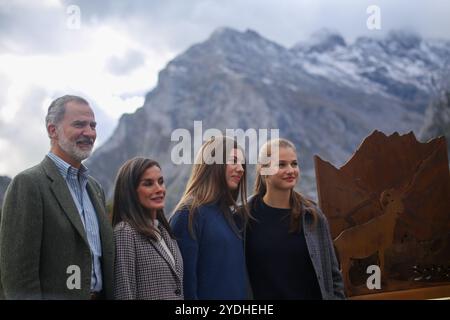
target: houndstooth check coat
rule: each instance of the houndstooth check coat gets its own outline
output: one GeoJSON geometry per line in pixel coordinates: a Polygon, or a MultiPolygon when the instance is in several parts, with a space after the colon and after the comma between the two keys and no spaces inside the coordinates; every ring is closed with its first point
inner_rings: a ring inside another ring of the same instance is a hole
{"type": "Polygon", "coordinates": [[[114,239],[116,247],[114,275],[114,295],[115,299],[126,300],[132,299],[141,300],[183,300],[183,263],[181,254],[175,240],[171,238],[166,229],[160,223],[159,228],[162,237],[166,243],[175,260],[174,265],[166,252],[159,242],[153,240],[139,233],[126,222],[121,222],[114,227],[114,239]]]}

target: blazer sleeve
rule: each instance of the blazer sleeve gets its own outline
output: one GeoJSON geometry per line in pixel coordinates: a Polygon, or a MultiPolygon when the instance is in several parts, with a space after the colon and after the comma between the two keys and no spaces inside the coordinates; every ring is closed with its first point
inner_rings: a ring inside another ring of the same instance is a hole
{"type": "Polygon", "coordinates": [[[136,254],[133,234],[130,229],[123,226],[114,229],[115,255],[114,278],[114,298],[118,300],[136,300],[136,272],[135,268],[136,254]]]}
{"type": "Polygon", "coordinates": [[[42,299],[42,294],[39,274],[40,256],[40,250],[42,237],[43,215],[43,205],[40,190],[33,178],[25,174],[20,174],[13,179],[8,189],[4,201],[0,225],[0,259],[1,281],[3,289],[3,294],[6,299],[42,299]]]}
{"type": "Polygon", "coordinates": [[[197,276],[198,254],[199,248],[198,239],[194,239],[188,229],[188,224],[189,212],[184,210],[182,211],[177,211],[173,216],[170,222],[172,230],[174,233],[181,253],[183,258],[183,266],[184,298],[187,300],[198,300],[198,280],[197,276]]]}
{"type": "Polygon", "coordinates": [[[339,265],[336,256],[334,248],[334,244],[332,239],[328,221],[323,214],[324,219],[324,223],[326,232],[327,241],[329,245],[330,261],[331,261],[332,271],[333,285],[334,295],[336,299],[346,299],[342,275],[340,271],[339,265]]]}

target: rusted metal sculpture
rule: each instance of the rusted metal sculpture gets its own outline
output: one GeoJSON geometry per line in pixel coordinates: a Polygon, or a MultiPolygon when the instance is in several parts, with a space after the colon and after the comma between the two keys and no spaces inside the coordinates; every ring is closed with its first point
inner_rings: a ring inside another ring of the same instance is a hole
{"type": "Polygon", "coordinates": [[[387,292],[425,288],[433,286],[445,289],[435,291],[434,295],[450,295],[450,176],[445,137],[436,138],[426,143],[419,143],[412,132],[401,136],[395,132],[391,137],[376,131],[367,137],[349,161],[339,169],[315,155],[315,165],[319,204],[329,221],[348,296],[359,296],[387,292]],[[380,268],[382,285],[380,290],[370,290],[366,285],[366,281],[369,276],[366,272],[368,265],[376,265],[380,268]]]}

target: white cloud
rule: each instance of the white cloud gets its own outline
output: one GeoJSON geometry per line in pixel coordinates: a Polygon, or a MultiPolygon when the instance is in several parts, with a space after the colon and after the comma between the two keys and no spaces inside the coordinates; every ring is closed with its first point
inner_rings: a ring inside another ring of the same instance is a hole
{"type": "Polygon", "coordinates": [[[40,161],[48,150],[49,142],[45,132],[44,115],[43,111],[36,102],[44,99],[46,94],[45,89],[37,86],[33,86],[20,92],[20,96],[15,106],[16,108],[14,113],[7,124],[3,123],[0,129],[0,152],[2,156],[0,159],[0,169],[9,175],[13,175],[27,167],[40,161]]]}
{"type": "Polygon", "coordinates": [[[0,161],[0,174],[15,175],[20,168],[30,167],[48,151],[48,141],[43,123],[47,107],[53,99],[67,93],[77,94],[87,98],[96,109],[101,112],[100,122],[108,123],[107,127],[99,122],[99,136],[97,146],[106,140],[114,128],[116,122],[123,113],[130,112],[143,105],[145,95],[156,83],[158,71],[174,54],[170,52],[156,52],[142,46],[111,26],[85,27],[83,31],[86,35],[88,45],[79,47],[79,51],[65,52],[55,54],[45,53],[21,55],[6,53],[0,54],[0,74],[2,75],[0,84],[2,88],[0,111],[1,124],[3,128],[0,132],[0,153],[9,155],[0,161]],[[108,72],[105,64],[111,57],[123,55],[130,51],[140,52],[143,58],[139,67],[121,75],[108,72]],[[24,156],[31,150],[37,157],[24,156]],[[27,121],[27,130],[21,131],[24,121],[27,121]],[[20,132],[20,139],[16,133],[20,132]]]}

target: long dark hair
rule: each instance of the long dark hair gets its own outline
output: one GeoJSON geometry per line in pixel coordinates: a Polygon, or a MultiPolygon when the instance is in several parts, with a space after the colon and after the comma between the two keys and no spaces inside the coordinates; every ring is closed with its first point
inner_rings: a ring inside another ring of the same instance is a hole
{"type": "MultiPolygon", "coordinates": [[[[290,207],[290,218],[289,233],[295,233],[300,231],[301,225],[302,212],[307,208],[313,216],[314,227],[317,221],[318,215],[314,202],[295,190],[291,188],[289,201],[290,207]]],[[[265,143],[261,148],[259,154],[259,160],[267,156],[270,157],[272,154],[272,147],[274,146],[280,148],[291,148],[295,153],[296,151],[295,145],[290,141],[286,139],[274,139],[265,143]]],[[[263,196],[267,193],[267,188],[265,180],[265,176],[261,176],[261,168],[269,164],[263,164],[259,162],[256,169],[256,176],[254,189],[255,201],[251,201],[255,206],[257,201],[262,201],[263,196]]]]}
{"type": "MultiPolygon", "coordinates": [[[[141,206],[137,193],[137,189],[141,179],[146,170],[154,166],[156,166],[161,169],[159,163],[151,159],[140,157],[136,157],[125,162],[119,170],[116,178],[112,216],[112,221],[113,227],[122,221],[127,223],[141,234],[149,237],[154,240],[158,239],[157,235],[158,229],[154,227],[149,218],[148,212],[141,206]]],[[[157,218],[173,239],[174,237],[169,224],[161,208],[157,212],[157,218]]]]}
{"type": "Polygon", "coordinates": [[[230,190],[226,181],[226,169],[228,156],[232,149],[237,149],[243,151],[238,144],[236,140],[225,136],[213,137],[202,145],[196,157],[189,180],[182,197],[174,211],[182,210],[187,208],[189,212],[188,228],[192,237],[195,238],[193,230],[193,217],[198,208],[203,205],[210,204],[218,204],[226,219],[235,233],[240,236],[241,231],[234,220],[230,207],[242,217],[244,226],[248,219],[249,215],[247,207],[247,195],[246,191],[247,187],[247,174],[245,161],[242,165],[244,172],[241,180],[236,190],[230,190]],[[219,156],[217,152],[222,153],[218,163],[215,162],[219,156]],[[238,206],[238,201],[239,195],[241,204],[238,206]]]}

